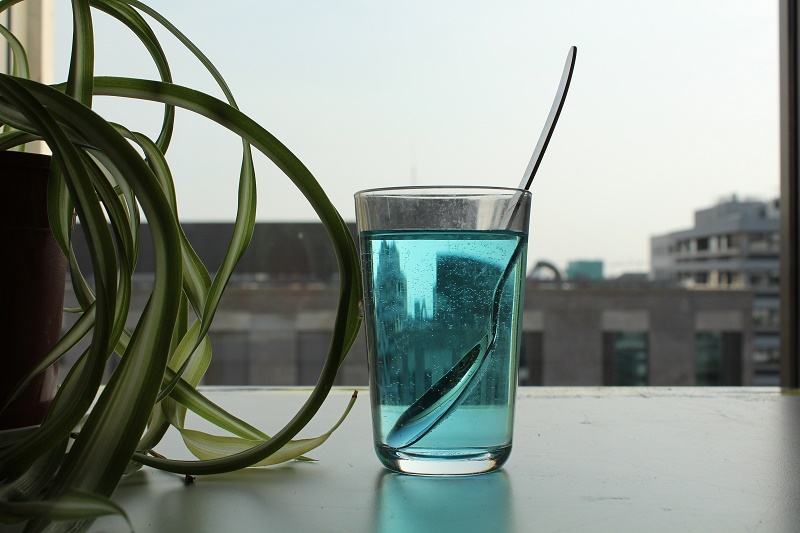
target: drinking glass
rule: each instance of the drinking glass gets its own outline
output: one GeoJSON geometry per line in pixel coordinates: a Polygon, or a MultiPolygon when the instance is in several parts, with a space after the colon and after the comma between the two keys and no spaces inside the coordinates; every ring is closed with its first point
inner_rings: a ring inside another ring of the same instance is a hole
{"type": "Polygon", "coordinates": [[[530,196],[526,190],[485,187],[403,187],[366,190],[355,194],[364,287],[364,310],[366,323],[374,445],[380,461],[391,470],[412,474],[435,475],[479,474],[500,468],[511,451],[525,279],[530,196]]]}

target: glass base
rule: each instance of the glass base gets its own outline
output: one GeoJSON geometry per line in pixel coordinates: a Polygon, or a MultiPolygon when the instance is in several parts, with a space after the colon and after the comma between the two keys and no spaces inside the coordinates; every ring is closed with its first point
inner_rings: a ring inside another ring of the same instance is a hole
{"type": "Polygon", "coordinates": [[[511,445],[504,446],[478,452],[460,453],[446,452],[439,450],[426,450],[414,449],[413,451],[399,450],[382,445],[376,445],[375,449],[379,459],[386,468],[404,474],[428,476],[454,476],[482,474],[497,470],[504,464],[510,455],[511,445]]]}

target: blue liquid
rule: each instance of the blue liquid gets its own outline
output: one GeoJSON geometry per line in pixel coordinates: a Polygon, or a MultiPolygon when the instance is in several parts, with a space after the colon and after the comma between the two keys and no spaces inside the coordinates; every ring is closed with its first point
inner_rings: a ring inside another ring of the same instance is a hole
{"type": "Polygon", "coordinates": [[[375,445],[378,456],[388,468],[413,473],[466,474],[492,470],[502,465],[511,448],[525,265],[525,235],[507,231],[395,231],[361,233],[366,292],[365,303],[375,445]],[[458,406],[419,440],[408,446],[392,447],[386,439],[402,414],[486,335],[491,323],[492,304],[498,284],[517,246],[522,247],[517,264],[502,287],[495,344],[458,406]]]}

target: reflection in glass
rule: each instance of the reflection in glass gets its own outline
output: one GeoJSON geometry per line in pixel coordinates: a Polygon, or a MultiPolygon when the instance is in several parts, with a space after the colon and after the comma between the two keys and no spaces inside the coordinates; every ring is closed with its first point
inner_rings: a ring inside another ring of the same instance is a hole
{"type": "Polygon", "coordinates": [[[477,476],[453,477],[435,477],[411,476],[387,472],[379,476],[373,530],[379,533],[417,533],[430,531],[440,533],[500,532],[512,530],[511,486],[507,473],[502,470],[477,476]]]}

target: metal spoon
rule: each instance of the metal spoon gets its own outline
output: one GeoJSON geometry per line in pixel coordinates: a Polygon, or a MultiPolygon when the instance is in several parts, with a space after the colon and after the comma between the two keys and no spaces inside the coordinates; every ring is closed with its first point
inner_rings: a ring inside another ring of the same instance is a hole
{"type": "MultiPolygon", "coordinates": [[[[412,445],[421,439],[452,412],[471,391],[481,374],[485,371],[487,356],[495,347],[498,324],[498,315],[502,291],[509,276],[516,267],[522,248],[522,240],[520,240],[495,288],[490,320],[486,333],[449,371],[434,384],[400,416],[386,438],[387,444],[396,449],[404,448],[412,445]]],[[[571,80],[575,62],[577,48],[573,46],[569,51],[557,92],[545,125],[518,189],[528,190],[537,171],[554,130],[562,109],[571,80]]],[[[508,226],[519,206],[520,192],[513,208],[508,211],[506,227],[508,226]]]]}
{"type": "Polygon", "coordinates": [[[569,50],[558,89],[547,119],[531,158],[518,188],[528,190],[538,169],[550,140],[563,107],[565,100],[571,81],[575,63],[577,51],[577,47],[573,46],[569,50]]]}

